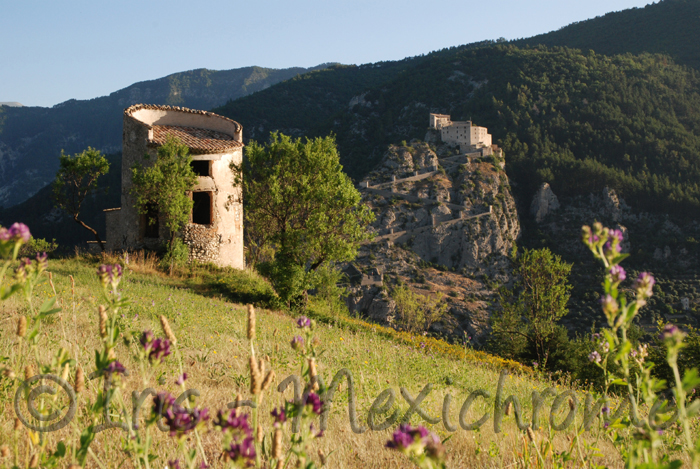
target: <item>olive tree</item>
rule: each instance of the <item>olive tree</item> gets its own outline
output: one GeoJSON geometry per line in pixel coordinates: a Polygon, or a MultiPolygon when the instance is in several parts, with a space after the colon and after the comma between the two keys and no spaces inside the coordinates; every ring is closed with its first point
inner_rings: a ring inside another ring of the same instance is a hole
{"type": "Polygon", "coordinates": [[[109,169],[109,162],[100,151],[90,147],[80,153],[71,156],[66,154],[62,151],[59,161],[59,169],[53,184],[53,193],[56,207],[61,209],[68,213],[75,221],[93,234],[100,248],[104,251],[104,247],[101,238],[95,229],[89,226],[79,218],[82,205],[86,198],[97,191],[100,176],[107,174],[109,169]]]}
{"type": "Polygon", "coordinates": [[[360,194],[342,169],[334,137],[307,139],[296,139],[277,133],[272,133],[267,144],[252,142],[247,146],[243,163],[231,165],[236,185],[242,187],[245,212],[246,243],[259,251],[267,250],[271,256],[258,266],[270,279],[281,300],[289,307],[305,305],[306,291],[314,287],[317,269],[325,264],[354,260],[360,243],[370,238],[367,227],[375,218],[369,207],[360,204],[360,194]]]}

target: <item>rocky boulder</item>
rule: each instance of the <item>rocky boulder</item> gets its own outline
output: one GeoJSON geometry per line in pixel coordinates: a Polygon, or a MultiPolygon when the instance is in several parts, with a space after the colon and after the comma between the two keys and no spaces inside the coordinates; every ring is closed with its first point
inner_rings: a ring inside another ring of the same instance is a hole
{"type": "Polygon", "coordinates": [[[560,206],[557,196],[553,192],[549,184],[547,183],[543,183],[536,193],[531,204],[530,213],[535,216],[535,220],[539,223],[549,214],[553,211],[557,210],[560,206]]]}

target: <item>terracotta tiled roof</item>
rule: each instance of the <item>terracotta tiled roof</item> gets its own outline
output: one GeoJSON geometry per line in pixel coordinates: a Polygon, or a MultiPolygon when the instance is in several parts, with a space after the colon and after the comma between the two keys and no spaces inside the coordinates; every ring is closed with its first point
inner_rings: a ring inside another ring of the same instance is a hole
{"type": "Polygon", "coordinates": [[[218,131],[189,127],[175,126],[153,125],[153,138],[149,143],[160,146],[166,142],[168,136],[173,136],[177,138],[190,149],[190,153],[197,154],[222,153],[231,150],[243,147],[243,144],[234,140],[231,136],[218,131]]]}
{"type": "Polygon", "coordinates": [[[230,121],[236,125],[236,130],[237,132],[242,130],[242,126],[237,122],[223,116],[206,111],[189,109],[184,107],[163,105],[135,104],[125,109],[124,114],[131,117],[134,112],[142,109],[153,110],[176,111],[193,114],[207,115],[230,121]]]}

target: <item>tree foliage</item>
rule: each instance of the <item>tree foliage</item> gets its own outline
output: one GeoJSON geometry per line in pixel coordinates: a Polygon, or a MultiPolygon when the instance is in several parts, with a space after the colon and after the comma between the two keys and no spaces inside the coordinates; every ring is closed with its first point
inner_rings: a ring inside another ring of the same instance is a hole
{"type": "Polygon", "coordinates": [[[59,169],[53,184],[53,193],[56,206],[69,214],[75,221],[93,234],[101,249],[105,250],[103,244],[96,230],[79,218],[83,203],[87,197],[95,193],[98,188],[98,179],[109,172],[109,163],[102,153],[95,149],[90,147],[80,153],[71,156],[66,154],[62,151],[59,161],[59,169]]]}
{"type": "MultiPolygon", "coordinates": [[[[149,206],[156,206],[159,214],[170,233],[169,249],[173,247],[176,233],[187,223],[193,206],[193,202],[188,193],[197,182],[197,176],[191,168],[191,160],[188,147],[174,137],[168,137],[166,143],[158,148],[156,161],[152,164],[147,166],[137,163],[132,167],[132,192],[136,199],[136,206],[141,214],[146,214],[149,206]]],[[[144,159],[149,160],[149,155],[145,155],[144,159]]]]}
{"type": "Polygon", "coordinates": [[[261,265],[271,280],[282,301],[291,306],[303,296],[305,291],[313,287],[316,270],[325,263],[353,260],[361,242],[369,238],[366,228],[374,219],[374,214],[366,207],[360,204],[360,195],[340,165],[334,137],[295,140],[282,134],[272,133],[268,144],[250,143],[246,149],[246,157],[241,165],[232,165],[236,183],[242,185],[243,191],[247,245],[258,251],[271,248],[273,256],[261,265]]]}
{"type": "Polygon", "coordinates": [[[441,292],[434,295],[424,295],[416,293],[407,286],[402,285],[395,288],[391,293],[392,298],[396,304],[396,315],[394,322],[402,329],[415,333],[421,333],[428,330],[435,323],[447,319],[448,304],[443,302],[443,296],[441,292]]]}
{"type": "Polygon", "coordinates": [[[565,329],[556,323],[568,313],[567,304],[570,294],[571,287],[567,282],[572,265],[562,261],[560,257],[551,253],[547,248],[538,250],[526,250],[515,261],[514,274],[518,277],[513,289],[501,288],[498,293],[499,312],[492,316],[493,344],[503,355],[521,359],[531,357],[536,359],[539,365],[544,367],[556,348],[556,344],[567,340],[565,329]]]}

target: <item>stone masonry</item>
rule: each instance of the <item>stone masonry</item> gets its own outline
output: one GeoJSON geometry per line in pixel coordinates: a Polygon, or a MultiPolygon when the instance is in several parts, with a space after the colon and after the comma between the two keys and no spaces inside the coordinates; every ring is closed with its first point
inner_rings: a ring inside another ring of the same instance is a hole
{"type": "Polygon", "coordinates": [[[198,182],[189,194],[195,204],[189,222],[181,234],[190,251],[190,259],[238,268],[244,268],[243,223],[242,197],[240,187],[234,187],[234,179],[230,164],[242,162],[242,125],[232,120],[209,112],[177,107],[138,104],[125,109],[124,116],[122,166],[121,208],[106,209],[107,240],[106,245],[108,250],[129,250],[158,247],[171,237],[156,207],[151,207],[146,215],[139,213],[135,206],[135,199],[131,191],[131,168],[137,162],[146,165],[156,160],[158,147],[170,136],[176,137],[190,149],[193,170],[198,174],[198,182]]]}

